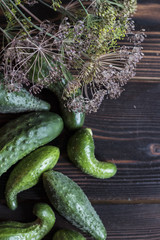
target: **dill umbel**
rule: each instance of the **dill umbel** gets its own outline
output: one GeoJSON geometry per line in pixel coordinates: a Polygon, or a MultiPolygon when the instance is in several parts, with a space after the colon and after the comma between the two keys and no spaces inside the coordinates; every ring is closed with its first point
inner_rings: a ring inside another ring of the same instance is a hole
{"type": "Polygon", "coordinates": [[[79,0],[70,2],[66,5],[58,1],[51,0],[24,1],[1,0],[0,7],[2,8],[7,21],[6,29],[3,29],[4,37],[6,37],[6,45],[2,52],[3,59],[1,65],[1,69],[3,70],[5,83],[9,90],[14,90],[16,91],[25,85],[30,86],[30,91],[37,93],[43,88],[50,88],[60,96],[69,111],[83,111],[87,113],[96,112],[104,98],[114,99],[119,97],[125,84],[135,75],[136,66],[143,56],[141,44],[144,41],[145,35],[144,31],[136,32],[134,23],[130,18],[135,11],[137,3],[136,0],[103,0],[83,1],[79,0]],[[56,25],[53,21],[47,19],[43,22],[35,16],[26,8],[26,4],[32,5],[41,4],[60,13],[60,23],[56,25]],[[127,46],[118,44],[124,39],[128,42],[127,46]],[[30,17],[26,17],[26,13],[30,13],[30,17]],[[15,21],[17,27],[15,30],[15,21]]]}

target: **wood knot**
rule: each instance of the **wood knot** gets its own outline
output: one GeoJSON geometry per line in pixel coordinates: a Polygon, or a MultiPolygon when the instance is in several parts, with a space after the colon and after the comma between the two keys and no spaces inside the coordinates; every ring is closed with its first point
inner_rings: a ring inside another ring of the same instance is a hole
{"type": "Polygon", "coordinates": [[[150,150],[150,154],[153,156],[160,156],[160,144],[156,143],[152,143],[154,144],[150,144],[149,148],[150,150]]]}

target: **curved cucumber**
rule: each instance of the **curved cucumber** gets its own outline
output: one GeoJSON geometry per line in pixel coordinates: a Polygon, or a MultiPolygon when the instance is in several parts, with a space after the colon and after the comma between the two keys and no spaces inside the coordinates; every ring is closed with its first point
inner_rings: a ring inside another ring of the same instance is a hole
{"type": "Polygon", "coordinates": [[[28,154],[37,148],[48,143],[58,136],[61,132],[63,128],[63,122],[62,118],[58,115],[54,113],[48,112],[37,112],[35,113],[31,113],[21,116],[17,119],[13,120],[5,125],[0,130],[1,134],[0,139],[0,176],[10,168],[14,164],[28,154]]]}
{"type": "Polygon", "coordinates": [[[15,167],[11,173],[7,182],[5,191],[5,195],[8,207],[14,210],[17,208],[17,194],[20,192],[30,188],[37,184],[42,173],[53,168],[57,162],[59,158],[60,152],[58,148],[53,146],[44,146],[34,151],[21,160],[15,167]]]}
{"type": "Polygon", "coordinates": [[[70,222],[74,225],[82,230],[82,231],[87,232],[93,236],[97,240],[105,240],[107,235],[106,230],[103,224],[87,197],[79,186],[74,182],[66,176],[61,173],[51,170],[43,173],[43,181],[45,190],[52,204],[58,212],[70,222]]]}
{"type": "Polygon", "coordinates": [[[16,113],[20,112],[37,111],[49,111],[51,107],[49,103],[46,102],[35,97],[31,94],[25,89],[23,87],[20,91],[14,92],[10,92],[5,89],[1,75],[0,76],[0,113],[16,113]]]}
{"type": "Polygon", "coordinates": [[[1,222],[0,225],[0,239],[3,240],[39,240],[43,238],[52,228],[55,222],[55,217],[54,213],[49,205],[44,203],[39,203],[35,205],[33,210],[34,214],[38,217],[34,222],[28,223],[23,223],[11,221],[1,222]]]}
{"type": "Polygon", "coordinates": [[[94,153],[95,148],[94,143],[94,141],[92,135],[92,130],[88,128],[83,128],[76,132],[69,140],[67,148],[68,155],[71,161],[84,172],[88,174],[97,178],[109,178],[115,175],[117,171],[116,165],[112,163],[108,162],[101,162],[96,159],[94,153]]]}
{"type": "Polygon", "coordinates": [[[63,229],[58,231],[54,234],[54,235],[52,240],[86,240],[86,238],[84,238],[81,234],[77,232],[72,230],[63,229]]]}

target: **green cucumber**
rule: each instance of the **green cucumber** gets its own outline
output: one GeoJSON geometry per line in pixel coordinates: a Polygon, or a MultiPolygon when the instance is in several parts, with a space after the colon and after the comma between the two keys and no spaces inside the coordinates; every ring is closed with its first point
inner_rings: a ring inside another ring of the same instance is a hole
{"type": "MultiPolygon", "coordinates": [[[[46,87],[44,82],[43,81],[44,86],[51,91],[56,95],[59,101],[60,109],[64,124],[69,130],[76,130],[82,127],[84,123],[85,115],[85,114],[83,111],[79,112],[69,111],[66,107],[65,109],[64,104],[63,98],[62,96],[65,88],[69,80],[67,80],[68,78],[71,79],[72,77],[68,71],[66,70],[64,66],[62,67],[64,68],[63,70],[64,78],[56,82],[51,83],[53,84],[48,84],[48,82],[46,82],[46,87]]],[[[39,68],[38,63],[35,68],[31,68],[30,71],[28,75],[28,77],[32,83],[32,80],[31,80],[34,74],[34,82],[37,84],[41,84],[41,79],[45,79],[44,78],[49,76],[51,66],[54,70],[55,66],[55,65],[53,62],[51,58],[50,57],[46,63],[45,57],[44,59],[42,56],[41,61],[43,63],[42,66],[41,72],[44,74],[39,73],[39,68]]],[[[33,62],[34,60],[34,56],[32,60],[33,62]]]]}
{"type": "Polygon", "coordinates": [[[39,99],[40,98],[35,97],[31,94],[25,89],[23,88],[19,91],[14,92],[10,92],[6,90],[3,82],[4,82],[1,75],[0,76],[0,113],[15,113],[33,111],[49,111],[51,107],[50,104],[44,101],[39,99]]]}
{"type": "Polygon", "coordinates": [[[50,201],[57,211],[70,222],[74,225],[79,228],[83,231],[88,233],[92,236],[97,240],[105,240],[107,235],[106,230],[102,222],[85,194],[82,190],[76,183],[66,176],[61,173],[51,170],[43,173],[43,182],[45,190],[50,201]]]}
{"type": "Polygon", "coordinates": [[[67,148],[68,155],[70,160],[85,173],[97,178],[103,178],[101,179],[109,178],[115,175],[117,171],[116,165],[112,163],[108,162],[103,162],[99,161],[95,158],[94,151],[95,150],[94,141],[92,135],[92,130],[88,128],[82,128],[74,133],[74,135],[70,138],[68,143],[67,148]]]}
{"type": "Polygon", "coordinates": [[[85,238],[79,233],[75,231],[66,229],[62,229],[58,231],[54,234],[54,235],[52,240],[86,240],[86,238],[85,238]]]}
{"type": "Polygon", "coordinates": [[[66,107],[65,109],[64,104],[61,100],[60,103],[60,108],[62,117],[64,121],[64,123],[67,129],[68,129],[72,131],[72,130],[76,130],[80,129],[83,125],[85,120],[85,113],[83,112],[77,112],[69,111],[66,107]]]}
{"type": "Polygon", "coordinates": [[[50,91],[52,91],[57,97],[59,101],[60,110],[62,118],[63,118],[64,124],[67,129],[72,131],[80,129],[83,125],[85,120],[85,113],[82,111],[78,112],[70,111],[64,106],[64,102],[62,98],[63,90],[65,87],[65,83],[64,85],[60,85],[60,83],[56,83],[53,85],[51,85],[48,87],[50,91]]]}
{"type": "Polygon", "coordinates": [[[17,207],[17,194],[20,192],[30,188],[37,184],[42,173],[53,168],[57,162],[59,158],[60,153],[59,148],[52,146],[44,146],[34,151],[21,160],[15,167],[11,173],[7,182],[5,191],[5,195],[8,207],[14,211],[17,207]]]}
{"type": "MultiPolygon", "coordinates": [[[[44,82],[43,81],[44,86],[51,91],[56,95],[59,101],[60,109],[64,124],[69,130],[76,130],[82,127],[84,123],[85,118],[85,114],[83,111],[79,112],[70,111],[66,108],[64,106],[63,95],[62,97],[65,88],[69,81],[71,81],[72,77],[71,75],[63,65],[63,72],[64,78],[56,82],[52,82],[52,84],[48,84],[48,82],[46,82],[46,87],[44,82]]],[[[41,84],[41,79],[45,79],[44,78],[49,76],[51,66],[54,70],[55,66],[55,65],[53,62],[51,58],[50,57],[46,63],[45,57],[44,59],[42,56],[41,61],[43,63],[42,66],[41,72],[44,74],[39,73],[39,68],[38,63],[35,68],[31,68],[29,73],[28,76],[31,82],[32,77],[34,74],[34,82],[37,84],[41,84]]],[[[34,56],[32,60],[33,62],[34,60],[34,56]]]]}
{"type": "Polygon", "coordinates": [[[0,239],[3,240],[40,240],[51,230],[54,225],[55,221],[55,215],[51,208],[48,204],[43,203],[39,203],[34,206],[33,212],[37,217],[38,218],[34,221],[29,223],[23,223],[11,221],[1,222],[0,225],[0,239]]]}
{"type": "Polygon", "coordinates": [[[0,176],[10,168],[14,164],[28,154],[37,148],[48,143],[57,137],[61,132],[63,128],[63,121],[61,117],[57,114],[50,112],[36,112],[34,113],[30,113],[23,115],[16,119],[8,123],[0,129],[1,134],[0,139],[0,176]]]}

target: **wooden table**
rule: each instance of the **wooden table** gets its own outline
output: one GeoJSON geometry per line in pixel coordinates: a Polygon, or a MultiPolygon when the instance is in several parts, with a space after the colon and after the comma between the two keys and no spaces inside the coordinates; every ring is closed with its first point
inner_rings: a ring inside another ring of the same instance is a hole
{"type": "MultiPolygon", "coordinates": [[[[118,171],[115,177],[107,180],[98,180],[84,174],[70,163],[66,154],[66,144],[67,136],[63,134],[65,140],[61,142],[62,136],[52,143],[61,147],[61,157],[54,170],[60,171],[68,176],[80,185],[91,201],[104,223],[108,232],[108,240],[135,240],[160,240],[160,135],[160,104],[159,100],[160,92],[160,0],[140,0],[138,3],[138,10],[134,18],[136,23],[137,29],[146,28],[147,38],[143,44],[145,56],[142,61],[138,64],[136,77],[131,80],[126,87],[126,90],[118,100],[105,100],[97,113],[88,115],[85,122],[85,127],[92,128],[94,135],[97,159],[104,161],[110,160],[117,164],[118,171]]],[[[34,219],[32,212],[33,206],[36,202],[42,201],[49,202],[43,190],[42,181],[36,186],[19,194],[19,206],[17,210],[13,212],[7,208],[4,198],[4,189],[6,181],[11,170],[10,170],[0,178],[0,220],[12,220],[28,222],[34,219]]],[[[56,212],[57,219],[54,228],[44,239],[47,240],[51,239],[55,231],[60,228],[74,228],[56,212]]],[[[18,116],[9,114],[7,115],[0,115],[0,124],[1,126],[18,116]]],[[[44,98],[52,102],[52,94],[45,96],[45,90],[43,93],[44,98]]],[[[54,101],[52,104],[54,111],[54,101]]],[[[88,239],[92,239],[86,235],[88,239]]]]}

